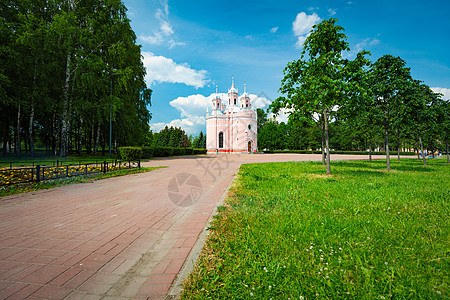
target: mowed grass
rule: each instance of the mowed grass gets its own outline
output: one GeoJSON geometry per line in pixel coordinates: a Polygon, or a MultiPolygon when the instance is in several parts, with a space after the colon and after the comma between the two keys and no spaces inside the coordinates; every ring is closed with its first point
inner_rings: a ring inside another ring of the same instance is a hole
{"type": "Polygon", "coordinates": [[[426,167],[415,159],[408,159],[401,162],[391,162],[393,171],[385,172],[386,161],[375,161],[371,163],[364,161],[332,162],[332,176],[325,176],[325,168],[319,163],[275,163],[243,165],[231,190],[231,196],[220,209],[210,228],[210,234],[194,271],[188,278],[184,286],[183,299],[253,299],[322,299],[326,298],[361,299],[449,299],[449,234],[450,166],[443,160],[429,160],[426,167]]]}

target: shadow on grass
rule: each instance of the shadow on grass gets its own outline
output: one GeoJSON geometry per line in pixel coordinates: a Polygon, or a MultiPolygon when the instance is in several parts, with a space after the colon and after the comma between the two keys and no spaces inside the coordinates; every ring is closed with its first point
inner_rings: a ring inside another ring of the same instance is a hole
{"type": "Polygon", "coordinates": [[[341,169],[337,171],[336,172],[337,175],[347,175],[357,177],[383,177],[388,176],[391,174],[390,173],[384,170],[375,169],[373,170],[369,170],[365,169],[363,170],[359,169],[349,170],[341,169]]]}
{"type": "MultiPolygon", "coordinates": [[[[344,171],[341,169],[346,169],[353,168],[353,171],[361,171],[361,169],[372,170],[378,172],[382,171],[386,171],[386,160],[383,161],[363,162],[360,163],[356,162],[343,161],[332,163],[332,166],[339,167],[339,172],[344,171]]],[[[423,165],[422,161],[412,160],[403,160],[400,162],[391,160],[391,170],[394,171],[420,172],[434,172],[433,163],[426,166],[423,165]]]]}

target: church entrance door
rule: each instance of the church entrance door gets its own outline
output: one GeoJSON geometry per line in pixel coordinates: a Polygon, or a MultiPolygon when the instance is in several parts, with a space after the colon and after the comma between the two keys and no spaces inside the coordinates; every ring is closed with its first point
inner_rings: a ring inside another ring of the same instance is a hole
{"type": "Polygon", "coordinates": [[[251,141],[249,141],[248,144],[248,152],[251,152],[251,141]]]}

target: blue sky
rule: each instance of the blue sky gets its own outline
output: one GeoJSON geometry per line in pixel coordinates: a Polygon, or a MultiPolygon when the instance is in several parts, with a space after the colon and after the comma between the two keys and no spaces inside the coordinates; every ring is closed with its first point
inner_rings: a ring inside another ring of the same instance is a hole
{"type": "Polygon", "coordinates": [[[236,86],[241,94],[245,83],[256,107],[266,108],[272,99],[277,97],[284,69],[288,62],[299,58],[302,44],[312,25],[329,18],[338,18],[338,24],[344,27],[351,50],[346,56],[352,59],[358,51],[364,49],[371,52],[370,60],[374,61],[385,54],[399,56],[406,61],[414,78],[421,80],[438,92],[443,93],[445,99],[450,98],[450,25],[448,21],[450,6],[449,0],[372,1],[365,0],[325,1],[271,1],[261,0],[257,1],[169,0],[124,0],[132,26],[142,47],[143,60],[147,70],[146,83],[153,90],[151,112],[153,117],[150,123],[152,129],[157,132],[166,125],[181,127],[189,134],[197,135],[201,131],[205,132],[205,111],[209,103],[209,96],[214,93],[217,85],[220,93],[226,93],[231,84],[231,76],[235,77],[236,86]]]}

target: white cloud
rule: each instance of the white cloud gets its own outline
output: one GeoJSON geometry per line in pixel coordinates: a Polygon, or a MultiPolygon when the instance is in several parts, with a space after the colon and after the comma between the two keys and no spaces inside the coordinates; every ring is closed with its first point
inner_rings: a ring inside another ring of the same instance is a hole
{"type": "Polygon", "coordinates": [[[369,46],[373,46],[379,44],[380,42],[381,41],[375,38],[373,39],[367,38],[365,39],[359,43],[356,44],[354,48],[354,52],[357,53],[363,50],[369,46]]]}
{"type": "Polygon", "coordinates": [[[313,15],[308,15],[304,12],[299,12],[301,13],[298,13],[294,22],[293,23],[293,29],[294,33],[298,38],[296,45],[297,48],[302,48],[307,36],[309,35],[313,25],[317,24],[321,20],[319,16],[315,13],[311,14],[313,15]]]}
{"type": "Polygon", "coordinates": [[[179,119],[175,119],[168,123],[160,123],[150,124],[151,128],[154,132],[158,132],[166,126],[171,127],[177,127],[181,128],[185,131],[187,135],[198,135],[202,130],[204,134],[206,130],[206,120],[205,115],[201,117],[194,117],[179,119]]]}
{"type": "Polygon", "coordinates": [[[362,41],[356,44],[349,52],[345,52],[343,53],[343,57],[349,59],[355,57],[357,53],[363,50],[367,50],[369,47],[377,45],[381,43],[381,41],[375,38],[373,39],[367,38],[362,41]]]}
{"type": "Polygon", "coordinates": [[[330,9],[332,8],[328,9],[328,11],[331,17],[332,16],[336,14],[336,9],[330,9]]]}
{"type": "Polygon", "coordinates": [[[152,123],[150,124],[150,128],[154,133],[157,132],[158,132],[163,129],[166,125],[166,123],[162,122],[158,123],[152,123]]]}
{"type": "Polygon", "coordinates": [[[181,45],[186,45],[182,42],[176,42],[173,36],[175,32],[169,20],[169,9],[168,0],[161,0],[162,9],[160,8],[156,9],[155,16],[159,23],[159,28],[150,35],[145,35],[139,36],[140,40],[151,45],[160,45],[166,42],[169,44],[169,48],[173,48],[174,46],[181,45]]]}
{"type": "Polygon", "coordinates": [[[251,100],[252,107],[255,111],[258,108],[264,109],[268,107],[271,103],[272,102],[268,99],[262,96],[260,96],[253,94],[249,94],[249,96],[251,100]]]}
{"type": "Polygon", "coordinates": [[[371,46],[376,45],[380,43],[380,40],[379,40],[375,38],[374,40],[373,38],[372,42],[371,40],[369,44],[371,46]]]}
{"type": "Polygon", "coordinates": [[[175,108],[181,113],[181,117],[204,116],[207,108],[210,105],[213,94],[208,97],[198,94],[194,95],[190,95],[186,97],[179,97],[174,100],[170,101],[170,105],[175,108]]]}
{"type": "Polygon", "coordinates": [[[170,105],[176,109],[180,112],[180,118],[172,120],[168,123],[158,123],[150,124],[151,128],[154,132],[158,132],[166,126],[171,127],[180,127],[188,134],[197,135],[202,130],[204,134],[206,130],[206,108],[210,105],[211,101],[210,101],[215,94],[212,94],[208,97],[198,94],[194,95],[190,95],[186,97],[179,97],[171,101],[170,100],[170,105]]]}
{"type": "Polygon", "coordinates": [[[274,119],[280,123],[283,122],[286,124],[288,123],[289,116],[291,112],[289,109],[281,108],[277,115],[273,114],[274,113],[269,113],[268,118],[273,119],[274,119]]]}
{"type": "Polygon", "coordinates": [[[171,59],[161,56],[157,56],[150,52],[142,52],[143,58],[143,63],[147,71],[146,80],[149,87],[154,82],[184,83],[184,84],[198,88],[205,86],[209,81],[206,70],[194,70],[186,63],[178,64],[171,59]]]}
{"type": "MultiPolygon", "coordinates": [[[[200,94],[190,95],[186,97],[179,97],[171,101],[169,104],[180,112],[180,118],[175,119],[167,123],[156,123],[150,124],[153,131],[158,132],[166,126],[181,127],[188,134],[196,135],[202,130],[205,134],[206,126],[206,111],[208,107],[211,113],[211,100],[217,95],[214,93],[208,96],[204,96],[200,94]]],[[[271,102],[272,101],[261,95],[249,94],[253,109],[261,108],[266,109],[271,102]]],[[[282,121],[287,122],[287,115],[281,114],[276,119],[281,122],[282,121]]],[[[227,98],[227,93],[219,93],[218,95],[225,101],[227,98]]]]}
{"type": "Polygon", "coordinates": [[[279,28],[280,27],[274,27],[270,29],[271,34],[272,33],[276,33],[279,28]]]}
{"type": "Polygon", "coordinates": [[[205,134],[206,126],[206,118],[203,116],[199,117],[195,117],[175,119],[167,123],[162,122],[158,123],[150,124],[150,127],[153,132],[158,132],[166,127],[176,127],[181,128],[185,131],[187,135],[198,135],[202,130],[205,134]]]}
{"type": "Polygon", "coordinates": [[[438,93],[443,94],[443,95],[442,99],[446,100],[450,99],[450,89],[448,88],[435,87],[431,87],[432,90],[436,93],[438,93]]]}

